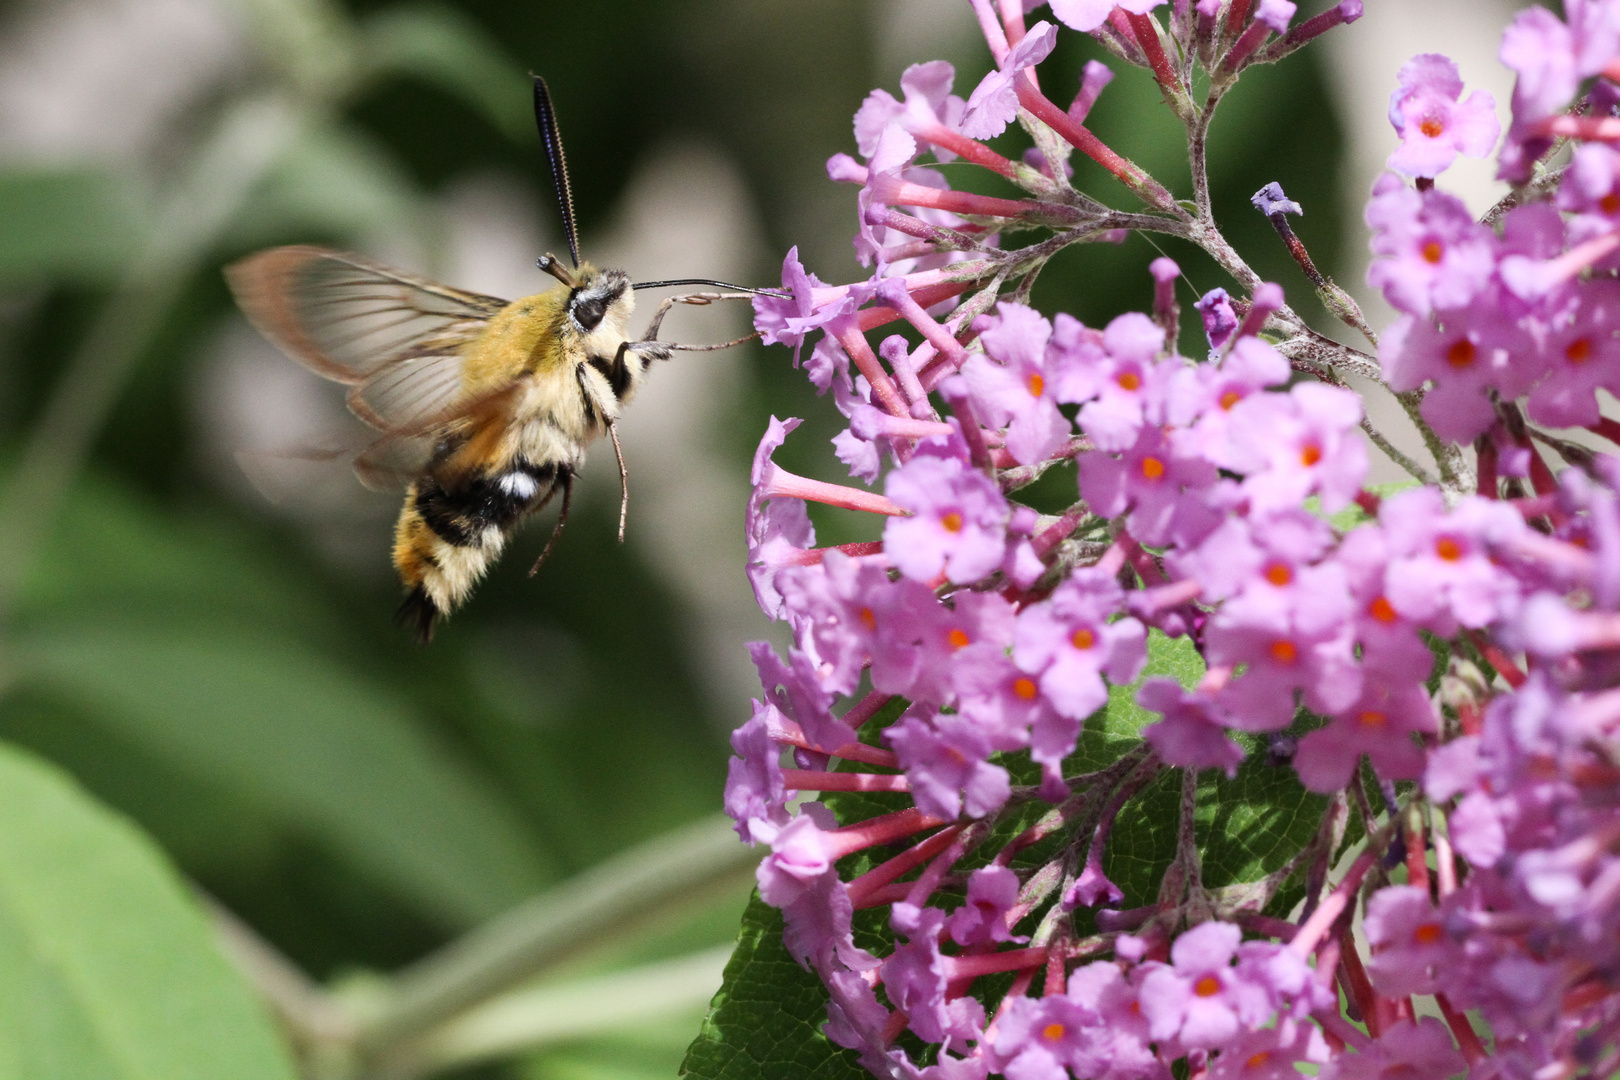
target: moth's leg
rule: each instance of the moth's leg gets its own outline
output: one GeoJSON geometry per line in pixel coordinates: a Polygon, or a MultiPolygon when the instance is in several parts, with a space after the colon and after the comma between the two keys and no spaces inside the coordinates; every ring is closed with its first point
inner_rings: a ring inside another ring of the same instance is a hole
{"type": "MultiPolygon", "coordinates": [[[[534,576],[549,556],[566,523],[570,511],[573,476],[573,470],[565,465],[559,467],[557,480],[552,492],[560,485],[562,492],[562,503],[557,522],[542,551],[528,572],[528,576],[534,576]]],[[[549,503],[550,493],[544,501],[549,503]]]]}
{"type": "Polygon", "coordinates": [[[619,519],[618,538],[619,542],[623,544],[626,526],[628,499],[628,474],[624,456],[617,432],[616,421],[610,421],[608,425],[609,434],[615,452],[621,481],[621,506],[619,519]]]}
{"type": "Polygon", "coordinates": [[[742,299],[752,299],[753,293],[730,293],[704,292],[668,297],[661,302],[643,337],[644,342],[656,341],[663,320],[672,306],[678,303],[696,306],[705,306],[717,300],[742,299]]]}

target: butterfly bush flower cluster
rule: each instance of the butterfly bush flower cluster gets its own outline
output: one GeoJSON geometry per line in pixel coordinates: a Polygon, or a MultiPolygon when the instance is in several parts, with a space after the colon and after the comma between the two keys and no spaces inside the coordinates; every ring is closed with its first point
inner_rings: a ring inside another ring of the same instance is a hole
{"type": "Polygon", "coordinates": [[[1302,20],[1288,0],[972,1],[995,68],[963,96],[944,61],[915,65],[856,112],[854,149],[829,161],[830,177],[859,187],[856,250],[870,278],[830,286],[788,254],[780,293],[755,300],[764,340],[784,345],[848,422],[832,443],[852,482],[812,481],[775,463],[800,421],[773,419],[753,462],[748,571],[761,608],[791,631],[791,647],[753,646],[764,693],[736,733],[725,802],[743,840],[760,847],[759,897],[783,913],[786,949],[827,988],[825,1032],[876,1076],[936,1080],[1156,1080],[1170,1078],[1577,1077],[1620,1072],[1620,569],[1620,425],[1601,414],[1598,390],[1620,391],[1620,0],[1567,0],[1567,19],[1530,7],[1505,30],[1500,57],[1518,76],[1505,133],[1490,95],[1466,89],[1452,60],[1428,53],[1404,65],[1390,99],[1393,153],[1367,204],[1372,285],[1401,313],[1380,335],[1314,263],[1286,220],[1303,209],[1272,184],[1255,196],[1327,309],[1365,349],[1320,335],[1224,241],[1212,217],[1203,152],[1215,106],[1248,66],[1273,62],[1361,14],[1355,0],[1302,20]],[[1029,285],[1055,251],[1135,232],[1169,234],[1203,247],[1231,280],[1196,300],[1198,356],[1182,356],[1177,264],[1161,257],[1143,282],[1144,308],[1093,326],[1030,306],[1029,285]],[[1283,774],[1321,814],[1311,839],[1269,876],[1215,888],[1203,883],[1199,774],[1233,777],[1243,768],[1283,774]],[[1122,66],[1145,69],[1190,135],[1192,190],[1180,199],[1084,126],[1114,72],[1093,62],[1066,104],[1040,66],[1070,32],[1090,33],[1122,66]],[[1153,895],[1126,897],[1114,828],[1146,789],[1180,791],[1179,840],[1153,895]],[[1480,221],[1442,183],[1456,158],[1496,154],[1512,193],[1480,221]],[[1348,375],[1401,402],[1426,439],[1423,461],[1399,451],[1372,425],[1348,375]],[[870,540],[818,547],[809,502],[870,513],[870,540]],[[1139,203],[1116,211],[1071,185],[1074,151],[1106,168],[1139,203]],[[930,162],[968,162],[1007,181],[999,197],[957,190],[930,162]],[[1020,494],[1055,467],[1072,477],[1065,510],[1040,514],[1020,494]],[[1083,752],[1087,731],[1133,711],[1149,721],[1104,753],[1083,752]],[[1369,443],[1412,473],[1410,484],[1368,489],[1369,443]],[[1182,679],[1144,672],[1178,648],[1201,664],[1182,679]],[[1013,159],[986,143],[1017,125],[1034,147],[1013,159]]]}

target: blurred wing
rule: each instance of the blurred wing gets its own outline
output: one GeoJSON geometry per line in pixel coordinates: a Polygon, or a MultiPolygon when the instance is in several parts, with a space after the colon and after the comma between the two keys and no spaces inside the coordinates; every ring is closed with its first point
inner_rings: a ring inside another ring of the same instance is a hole
{"type": "Polygon", "coordinates": [[[462,351],[506,304],[506,300],[456,289],[381,266],[356,256],[311,246],[291,246],[261,252],[229,267],[225,273],[241,308],[252,323],[293,358],[324,377],[355,387],[347,399],[353,412],[378,429],[421,428],[425,420],[453,411],[461,388],[462,351]]]}
{"type": "Polygon", "coordinates": [[[398,490],[430,469],[441,486],[455,488],[461,478],[480,469],[494,456],[495,447],[512,421],[513,410],[524,390],[526,380],[520,377],[497,389],[454,404],[440,412],[425,414],[413,425],[390,428],[355,457],[352,466],[364,485],[374,490],[398,490]]]}

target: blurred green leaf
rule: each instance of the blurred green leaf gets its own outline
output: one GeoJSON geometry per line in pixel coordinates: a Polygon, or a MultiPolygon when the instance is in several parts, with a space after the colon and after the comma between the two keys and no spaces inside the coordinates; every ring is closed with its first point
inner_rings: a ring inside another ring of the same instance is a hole
{"type": "Polygon", "coordinates": [[[420,228],[425,221],[423,204],[416,189],[388,153],[359,129],[339,124],[313,125],[275,166],[257,195],[238,217],[227,243],[234,248],[247,248],[278,241],[291,234],[311,232],[342,237],[420,228]]]}
{"type": "Polygon", "coordinates": [[[464,100],[511,140],[528,146],[534,137],[534,120],[530,109],[531,91],[523,71],[481,27],[457,9],[435,3],[412,3],[393,6],[369,18],[363,26],[363,52],[372,71],[413,75],[464,100]]]}
{"type": "Polygon", "coordinates": [[[292,1068],[268,1022],[213,945],[207,925],[156,848],[125,821],[92,802],[59,771],[9,747],[0,747],[0,1077],[26,1080],[292,1080],[292,1068]]]}
{"type": "Polygon", "coordinates": [[[114,280],[144,244],[146,228],[135,192],[125,180],[110,172],[87,168],[0,171],[0,255],[0,285],[59,278],[96,283],[114,280]]]}
{"type": "Polygon", "coordinates": [[[98,618],[36,625],[17,639],[15,661],[25,682],[93,710],[98,719],[175,764],[182,771],[223,787],[316,838],[440,918],[459,925],[497,913],[536,891],[550,876],[531,837],[506,805],[448,750],[429,737],[409,710],[384,688],[369,684],[314,651],[237,626],[199,622],[180,627],[98,618]]]}

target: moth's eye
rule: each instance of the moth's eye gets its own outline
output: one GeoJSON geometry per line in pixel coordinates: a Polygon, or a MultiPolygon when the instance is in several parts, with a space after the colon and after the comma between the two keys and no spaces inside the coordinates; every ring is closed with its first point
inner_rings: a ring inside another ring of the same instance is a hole
{"type": "Polygon", "coordinates": [[[576,300],[571,309],[573,317],[580,327],[587,332],[595,329],[602,320],[605,314],[607,303],[605,298],[598,296],[588,296],[576,300]]]}

